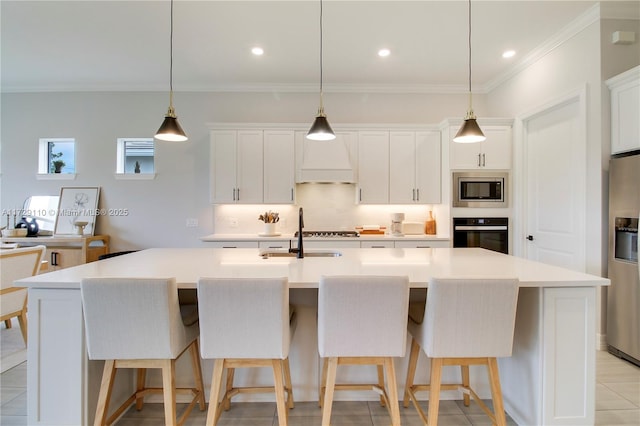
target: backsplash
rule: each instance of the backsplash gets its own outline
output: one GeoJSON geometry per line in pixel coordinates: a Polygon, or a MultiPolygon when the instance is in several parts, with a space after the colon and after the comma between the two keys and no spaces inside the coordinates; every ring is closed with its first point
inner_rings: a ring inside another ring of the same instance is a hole
{"type": "Polygon", "coordinates": [[[305,230],[354,230],[356,226],[369,225],[380,225],[389,228],[392,213],[405,213],[405,221],[423,222],[428,218],[429,210],[433,210],[438,225],[437,236],[442,237],[449,237],[449,208],[444,205],[360,205],[356,203],[356,184],[297,184],[296,189],[296,205],[271,205],[267,204],[247,205],[214,205],[214,226],[216,234],[255,234],[263,232],[263,222],[259,221],[258,216],[269,210],[279,213],[280,221],[277,226],[277,232],[292,233],[298,229],[298,208],[303,206],[304,214],[305,230]]]}

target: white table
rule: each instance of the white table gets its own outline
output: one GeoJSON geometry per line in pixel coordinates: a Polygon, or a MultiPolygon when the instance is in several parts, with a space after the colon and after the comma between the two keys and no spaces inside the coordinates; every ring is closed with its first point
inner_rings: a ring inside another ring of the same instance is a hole
{"type": "MultiPolygon", "coordinates": [[[[598,286],[609,285],[609,279],[576,272],[481,249],[340,249],[341,257],[261,258],[258,249],[185,249],[151,249],[19,280],[18,285],[29,287],[28,420],[29,425],[75,425],[92,423],[101,371],[101,363],[88,360],[85,345],[79,285],[82,278],[103,276],[120,277],[175,277],[180,288],[195,288],[198,277],[288,277],[292,294],[292,303],[300,303],[300,318],[291,350],[292,374],[296,400],[312,400],[317,397],[317,351],[315,344],[315,328],[314,293],[321,274],[408,275],[412,288],[426,288],[430,277],[518,277],[521,284],[512,357],[499,360],[506,410],[518,424],[537,425],[558,425],[593,424],[595,413],[596,290],[598,286]]],[[[397,364],[399,391],[403,391],[407,360],[399,359],[397,364]]],[[[417,379],[427,379],[426,361],[419,361],[420,374],[417,379]]],[[[486,383],[479,382],[480,394],[489,395],[486,383]]],[[[209,367],[205,361],[205,383],[210,383],[209,367]]],[[[375,399],[375,395],[364,396],[351,394],[350,399],[368,398],[375,399]]],[[[134,382],[125,380],[124,388],[131,387],[134,382]]],[[[473,375],[471,380],[482,380],[482,375],[473,375]]]]}

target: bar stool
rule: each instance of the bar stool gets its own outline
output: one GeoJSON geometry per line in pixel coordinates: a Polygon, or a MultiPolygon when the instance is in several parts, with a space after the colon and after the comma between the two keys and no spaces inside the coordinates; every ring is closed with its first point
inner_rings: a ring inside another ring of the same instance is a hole
{"type": "Polygon", "coordinates": [[[295,313],[290,310],[288,280],[284,278],[255,278],[250,279],[236,278],[200,278],[198,282],[198,301],[200,316],[200,328],[201,352],[203,359],[215,359],[213,371],[206,425],[211,426],[216,425],[223,408],[228,411],[232,397],[240,393],[275,392],[279,426],[287,425],[288,415],[287,406],[292,409],[294,404],[288,356],[291,339],[295,330],[295,313]],[[247,367],[272,367],[275,385],[267,387],[233,387],[234,369],[247,367]],[[219,403],[224,368],[227,368],[226,392],[219,403]]]}
{"type": "Polygon", "coordinates": [[[144,397],[149,393],[162,393],[164,398],[165,425],[182,425],[197,402],[201,411],[205,409],[204,389],[201,370],[198,343],[198,326],[185,327],[181,319],[175,278],[88,278],[81,281],[81,290],[88,351],[90,360],[105,360],[95,419],[95,426],[110,424],[135,401],[137,410],[143,409],[144,397]],[[108,411],[116,370],[123,368],[137,368],[137,390],[108,417],[108,411]],[[175,360],[188,350],[190,351],[196,388],[175,388],[175,360]],[[145,388],[146,368],[161,368],[163,383],[163,388],[145,388]],[[176,419],[176,396],[178,392],[191,394],[193,398],[179,419],[176,419]]]}
{"type": "Polygon", "coordinates": [[[400,419],[396,378],[393,357],[403,357],[405,353],[409,291],[408,276],[326,276],[321,278],[319,285],[318,304],[318,344],[320,357],[324,358],[322,376],[319,395],[319,403],[323,407],[322,426],[328,426],[330,422],[334,390],[375,390],[381,393],[381,404],[386,405],[394,426],[400,425],[400,419]],[[335,384],[337,365],[368,365],[376,365],[378,370],[378,384],[335,384]],[[384,371],[387,377],[387,390],[384,383],[384,371]]]}
{"type": "Polygon", "coordinates": [[[408,330],[412,337],[410,356],[403,402],[407,408],[411,399],[424,424],[435,426],[438,419],[440,390],[463,390],[465,407],[470,404],[469,393],[494,423],[505,426],[506,422],[496,357],[511,357],[512,350],[518,292],[518,279],[444,279],[432,278],[429,283],[424,319],[420,324],[409,318],[408,330]],[[469,365],[487,365],[494,409],[493,414],[469,385],[469,365]],[[416,386],[413,382],[421,346],[431,361],[430,384],[416,386]],[[441,384],[441,374],[442,366],[460,365],[462,384],[441,384]],[[428,417],[421,409],[414,394],[419,391],[429,391],[428,417]]]}

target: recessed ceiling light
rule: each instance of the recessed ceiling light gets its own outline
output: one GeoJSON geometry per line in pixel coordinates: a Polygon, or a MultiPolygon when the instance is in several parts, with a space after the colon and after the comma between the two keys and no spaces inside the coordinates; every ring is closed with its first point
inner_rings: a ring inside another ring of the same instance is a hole
{"type": "Polygon", "coordinates": [[[264,50],[260,47],[253,47],[251,50],[252,54],[258,56],[262,55],[264,54],[264,50]]]}
{"type": "Polygon", "coordinates": [[[390,53],[391,53],[389,49],[383,48],[378,51],[378,56],[382,57],[386,57],[390,55],[390,53]]]}
{"type": "Polygon", "coordinates": [[[513,50],[508,50],[504,52],[503,51],[502,57],[505,58],[510,58],[514,56],[515,56],[516,52],[513,50]]]}

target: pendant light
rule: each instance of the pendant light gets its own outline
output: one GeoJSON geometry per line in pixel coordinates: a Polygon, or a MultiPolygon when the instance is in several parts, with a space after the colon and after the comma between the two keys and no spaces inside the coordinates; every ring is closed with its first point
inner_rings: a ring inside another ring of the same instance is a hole
{"type": "Polygon", "coordinates": [[[307,139],[316,140],[324,140],[326,141],[335,139],[336,137],[326,117],[323,104],[323,27],[323,7],[322,0],[320,0],[320,103],[317,115],[306,137],[307,139]]]}
{"type": "Polygon", "coordinates": [[[188,138],[179,123],[173,105],[173,88],[172,84],[173,74],[173,0],[171,0],[170,5],[171,14],[170,15],[170,82],[169,105],[168,111],[160,127],[156,133],[155,138],[162,141],[179,142],[187,141],[188,138]]]}
{"type": "Polygon", "coordinates": [[[469,108],[463,124],[457,133],[453,140],[458,143],[472,143],[484,141],[486,138],[476,121],[476,117],[472,107],[471,73],[471,0],[468,0],[468,6],[469,10],[468,17],[469,21],[468,26],[468,40],[469,62],[469,108]]]}

